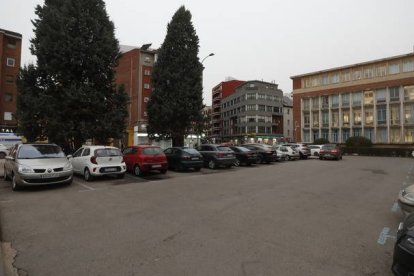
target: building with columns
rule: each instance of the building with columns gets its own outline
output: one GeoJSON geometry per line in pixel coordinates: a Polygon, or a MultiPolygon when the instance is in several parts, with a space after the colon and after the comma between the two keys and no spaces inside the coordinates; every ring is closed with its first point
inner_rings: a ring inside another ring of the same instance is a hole
{"type": "Polygon", "coordinates": [[[293,128],[295,141],[307,142],[311,143],[318,138],[325,138],[334,143],[345,143],[350,136],[363,136],[369,139],[375,144],[413,144],[414,136],[414,52],[403,55],[395,56],[341,67],[304,74],[291,77],[293,84],[293,128]]]}

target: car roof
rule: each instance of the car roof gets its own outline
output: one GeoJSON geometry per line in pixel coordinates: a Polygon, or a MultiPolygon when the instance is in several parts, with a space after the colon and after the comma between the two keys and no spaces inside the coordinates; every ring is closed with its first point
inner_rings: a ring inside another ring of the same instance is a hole
{"type": "Polygon", "coordinates": [[[85,148],[87,147],[94,150],[97,149],[103,149],[107,148],[112,149],[119,149],[116,147],[112,146],[96,145],[84,145],[81,147],[85,147],[85,148]]]}

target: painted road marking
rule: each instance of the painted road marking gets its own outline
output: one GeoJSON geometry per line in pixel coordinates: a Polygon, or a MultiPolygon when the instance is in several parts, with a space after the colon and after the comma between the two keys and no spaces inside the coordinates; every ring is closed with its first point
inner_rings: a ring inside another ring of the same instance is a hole
{"type": "Polygon", "coordinates": [[[396,237],[394,236],[389,235],[390,229],[389,227],[384,227],[381,232],[377,241],[379,244],[384,245],[385,245],[386,242],[388,238],[396,239],[396,237]]]}
{"type": "Polygon", "coordinates": [[[96,190],[95,189],[89,186],[82,183],[77,183],[81,186],[82,186],[88,190],[81,190],[78,192],[92,191],[96,190]]]}

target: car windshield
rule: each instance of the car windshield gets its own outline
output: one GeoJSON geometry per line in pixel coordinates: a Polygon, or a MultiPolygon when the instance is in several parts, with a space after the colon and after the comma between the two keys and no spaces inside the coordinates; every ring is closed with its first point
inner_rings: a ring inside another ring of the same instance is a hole
{"type": "Polygon", "coordinates": [[[103,148],[101,149],[96,149],[94,155],[97,157],[105,157],[116,156],[120,156],[122,155],[120,150],[119,149],[111,148],[103,148]]]}
{"type": "Polygon", "coordinates": [[[183,151],[188,153],[191,154],[198,154],[200,153],[196,150],[191,148],[185,148],[187,149],[183,149],[183,151]]]}
{"type": "Polygon", "coordinates": [[[161,153],[162,151],[162,149],[157,147],[148,147],[143,149],[143,154],[146,155],[157,155],[161,153]]]}
{"type": "Polygon", "coordinates": [[[221,147],[217,147],[219,151],[230,151],[231,152],[232,151],[229,147],[225,146],[219,146],[221,147]]]}
{"type": "Polygon", "coordinates": [[[334,145],[325,145],[321,148],[324,150],[331,150],[336,148],[336,146],[334,145]]]}
{"type": "Polygon", "coordinates": [[[242,152],[247,152],[252,151],[244,147],[235,147],[242,152]]]}
{"type": "Polygon", "coordinates": [[[66,156],[60,147],[56,145],[48,145],[44,144],[34,145],[30,145],[26,144],[28,145],[22,145],[19,150],[18,153],[17,158],[20,159],[29,159],[50,158],[61,158],[66,156]]]}

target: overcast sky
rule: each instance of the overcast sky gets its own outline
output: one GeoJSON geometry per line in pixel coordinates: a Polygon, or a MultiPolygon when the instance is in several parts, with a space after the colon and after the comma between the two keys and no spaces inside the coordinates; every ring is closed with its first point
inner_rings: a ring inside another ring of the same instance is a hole
{"type": "MultiPolygon", "coordinates": [[[[210,106],[212,88],[229,77],[241,80],[260,80],[277,83],[284,93],[290,93],[292,89],[291,76],[413,52],[414,48],[414,0],[259,0],[255,1],[239,0],[211,0],[207,1],[195,0],[153,0],[149,1],[133,0],[105,0],[107,11],[116,28],[116,36],[121,45],[140,46],[147,43],[152,43],[152,48],[158,48],[165,38],[167,25],[178,8],[183,4],[193,15],[192,21],[200,40],[200,61],[210,53],[216,54],[204,60],[204,102],[210,106]]],[[[29,50],[29,39],[33,37],[31,19],[35,19],[34,8],[37,4],[43,4],[43,0],[1,0],[0,11],[0,28],[23,34],[22,65],[35,61],[29,50]]]]}

